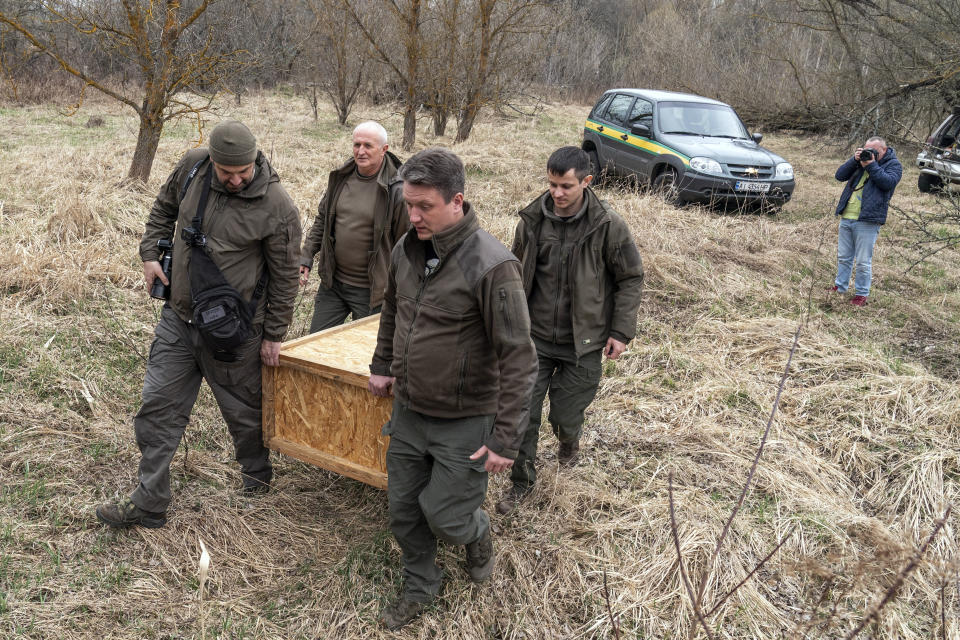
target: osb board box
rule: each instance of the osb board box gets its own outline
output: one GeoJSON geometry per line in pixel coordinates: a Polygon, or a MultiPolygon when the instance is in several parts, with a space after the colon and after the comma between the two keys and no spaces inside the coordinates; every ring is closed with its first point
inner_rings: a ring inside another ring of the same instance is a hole
{"type": "Polygon", "coordinates": [[[383,489],[387,487],[386,452],[389,438],[380,433],[383,424],[388,421],[392,407],[390,398],[376,398],[368,391],[369,365],[375,348],[380,316],[376,315],[284,343],[281,348],[278,367],[263,367],[263,428],[266,447],[383,489]]]}

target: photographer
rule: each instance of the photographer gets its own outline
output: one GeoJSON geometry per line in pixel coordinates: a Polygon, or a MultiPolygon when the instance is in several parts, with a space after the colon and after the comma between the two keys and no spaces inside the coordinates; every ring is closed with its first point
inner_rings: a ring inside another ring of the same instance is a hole
{"type": "Polygon", "coordinates": [[[852,272],[856,263],[855,294],[850,300],[850,304],[857,306],[866,306],[871,284],[873,249],[881,226],[885,223],[890,199],[902,175],[902,167],[893,148],[889,148],[881,137],[871,137],[855,154],[837,169],[835,176],[837,180],[846,182],[835,212],[840,218],[838,238],[838,266],[835,284],[827,290],[842,294],[847,290],[852,272]]]}
{"type": "Polygon", "coordinates": [[[209,147],[188,152],[162,187],[150,214],[139,249],[148,293],[158,278],[169,287],[169,301],[164,305],[149,354],[141,407],[133,422],[140,454],[139,485],[130,497],[97,507],[97,518],[114,528],[136,525],[152,528],[164,526],[171,496],[169,466],[182,437],[202,381],[207,380],[232,437],[246,492],[266,493],[273,475],[268,451],[263,444],[261,421],[261,362],[276,367],[281,343],[291,319],[297,287],[297,272],[301,234],[298,211],[248,128],[237,120],[220,123],[211,133],[209,147]],[[157,242],[174,238],[171,278],[164,276],[157,242]]]}

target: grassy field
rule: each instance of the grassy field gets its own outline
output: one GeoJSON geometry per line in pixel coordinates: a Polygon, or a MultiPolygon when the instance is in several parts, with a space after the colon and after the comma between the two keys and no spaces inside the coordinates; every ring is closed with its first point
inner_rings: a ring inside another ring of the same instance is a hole
{"type": "MultiPolygon", "coordinates": [[[[137,121],[113,105],[93,102],[69,119],[52,107],[0,107],[0,613],[0,636],[11,638],[510,638],[686,638],[695,622],[679,573],[669,522],[668,475],[673,473],[680,546],[693,581],[703,575],[724,521],[737,499],[766,423],[794,334],[812,289],[812,308],[752,490],[714,566],[703,600],[707,611],[792,528],[785,545],[763,569],[708,618],[716,638],[841,637],[866,614],[950,503],[957,503],[960,484],[960,301],[957,253],[943,253],[911,272],[904,227],[894,214],[877,244],[871,305],[859,310],[824,292],[834,277],[836,230],[832,209],[841,187],[831,177],[844,156],[819,140],[770,134],[763,143],[795,163],[798,185],[795,198],[779,216],[725,215],[698,207],[676,209],[649,195],[624,188],[601,191],[633,228],[648,273],[637,338],[621,361],[607,363],[598,398],[588,413],[581,465],[559,471],[554,437],[543,436],[540,485],[517,515],[493,518],[499,559],[493,580],[482,587],[468,582],[460,548],[440,547],[446,580],[441,596],[422,620],[394,635],[378,627],[378,611],[399,590],[399,553],[387,526],[385,493],[279,455],[274,492],[255,500],[243,497],[229,438],[209,391],[204,389],[172,468],[174,499],[165,529],[114,532],[96,523],[94,506],[133,489],[138,458],[132,426],[158,306],[143,293],[137,247],[151,201],[176,160],[196,142],[187,123],[166,130],[148,186],[124,185],[137,121]],[[197,577],[201,538],[211,554],[209,581],[202,595],[197,577]],[[83,127],[93,114],[104,117],[104,127],[83,127]]],[[[481,120],[469,143],[454,147],[468,165],[468,194],[487,229],[509,244],[518,210],[545,188],[544,164],[555,146],[578,143],[587,106],[551,106],[532,116],[481,120]]],[[[309,226],[328,173],[349,154],[350,129],[337,127],[331,110],[314,122],[305,99],[273,93],[221,108],[251,125],[309,226]]],[[[956,563],[957,517],[952,515],[921,565],[862,638],[960,638],[956,563]]],[[[903,154],[906,175],[893,201],[901,207],[930,208],[934,200],[918,193],[911,155],[903,154]]],[[[306,332],[316,284],[313,280],[299,300],[290,339],[306,332]]],[[[378,117],[399,143],[400,118],[386,109],[359,108],[351,122],[378,117]]],[[[434,139],[425,120],[418,145],[452,144],[452,138],[434,139]]],[[[492,479],[488,510],[508,484],[500,477],[492,479]]]]}

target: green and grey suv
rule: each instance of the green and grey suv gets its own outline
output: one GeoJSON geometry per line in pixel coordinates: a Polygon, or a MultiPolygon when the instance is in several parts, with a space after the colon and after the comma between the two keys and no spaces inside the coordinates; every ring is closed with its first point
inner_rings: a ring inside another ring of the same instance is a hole
{"type": "Polygon", "coordinates": [[[792,165],[779,156],[759,145],[762,134],[751,134],[733,109],[725,103],[696,95],[655,90],[629,89],[612,89],[602,95],[585,122],[582,147],[590,156],[598,180],[610,175],[635,176],[661,193],[676,205],[691,202],[740,206],[754,204],[776,209],[791,198],[795,185],[792,165]]]}

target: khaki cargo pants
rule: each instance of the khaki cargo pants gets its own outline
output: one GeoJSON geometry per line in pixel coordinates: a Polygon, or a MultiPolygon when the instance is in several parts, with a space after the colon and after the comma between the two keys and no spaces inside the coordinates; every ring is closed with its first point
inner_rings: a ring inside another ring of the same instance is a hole
{"type": "Polygon", "coordinates": [[[164,306],[151,348],[142,395],[142,405],[134,420],[135,437],[142,455],[139,467],[139,484],[130,499],[141,509],[158,512],[166,510],[171,498],[169,467],[185,430],[202,381],[206,380],[213,393],[231,435],[245,486],[271,482],[272,474],[268,451],[263,444],[261,414],[261,363],[259,351],[262,338],[258,327],[256,335],[240,347],[238,361],[230,363],[216,361],[204,345],[197,329],[186,323],[168,306],[164,306]]]}
{"type": "Polygon", "coordinates": [[[550,406],[549,421],[555,436],[563,443],[579,442],[585,417],[585,411],[596,396],[602,372],[602,349],[585,354],[578,361],[573,344],[556,344],[533,336],[537,353],[538,369],[530,406],[529,423],[511,472],[511,479],[514,485],[524,490],[531,488],[537,479],[535,465],[544,401],[549,389],[550,406]]]}
{"type": "Polygon", "coordinates": [[[340,325],[350,315],[354,321],[380,312],[381,306],[370,309],[370,289],[353,286],[334,280],[332,287],[328,288],[321,284],[315,297],[313,315],[309,333],[313,333],[340,325]]]}
{"type": "Polygon", "coordinates": [[[411,410],[395,398],[390,421],[382,432],[391,437],[387,455],[389,516],[391,529],[402,551],[404,598],[420,602],[429,602],[436,596],[441,586],[442,572],[435,562],[438,538],[449,544],[464,545],[479,540],[489,530],[489,518],[481,508],[487,489],[488,475],[484,468],[485,459],[473,461],[468,458],[485,443],[492,432],[494,415],[447,419],[427,416],[411,410]]]}

